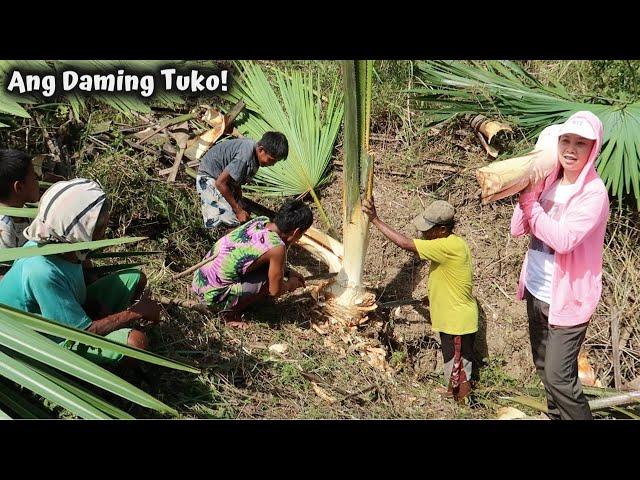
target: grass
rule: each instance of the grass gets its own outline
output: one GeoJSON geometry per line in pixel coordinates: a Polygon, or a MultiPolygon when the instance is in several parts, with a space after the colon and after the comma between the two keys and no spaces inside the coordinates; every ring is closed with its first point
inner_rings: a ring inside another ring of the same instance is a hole
{"type": "MultiPolygon", "coordinates": [[[[334,335],[321,336],[309,327],[313,314],[306,303],[296,303],[292,295],[247,314],[252,326],[246,333],[223,327],[214,315],[206,316],[173,306],[166,309],[163,323],[149,332],[153,348],[160,353],[171,352],[174,358],[194,363],[204,370],[199,377],[152,367],[146,370],[149,392],[180,411],[183,418],[492,418],[501,403],[498,396],[520,392],[540,395],[532,365],[518,376],[509,373],[509,351],[490,352],[487,364],[480,370],[480,381],[475,396],[480,406],[459,405],[439,397],[435,390],[444,383],[441,369],[418,379],[411,367],[407,348],[391,350],[388,360],[398,373],[387,376],[366,363],[365,359],[334,335]],[[319,376],[323,382],[320,386],[337,401],[330,403],[319,396],[301,371],[319,376]],[[286,343],[289,349],[282,357],[267,350],[273,343],[286,343]],[[352,398],[339,392],[359,392],[372,387],[370,391],[352,398]],[[325,345],[331,339],[335,349],[325,345]]],[[[492,286],[497,282],[505,289],[512,288],[526,245],[515,240],[505,248],[508,219],[513,206],[507,201],[488,207],[477,207],[468,191],[475,185],[471,172],[446,177],[428,169],[429,160],[443,160],[464,168],[485,160],[481,149],[461,124],[452,124],[439,131],[422,131],[423,118],[407,113],[405,88],[410,84],[410,63],[405,61],[375,61],[372,142],[377,162],[376,195],[394,201],[378,208],[382,216],[396,228],[411,233],[404,225],[418,209],[436,197],[459,201],[462,216],[460,226],[474,253],[478,293],[500,316],[492,317],[493,310],[487,310],[488,326],[494,337],[522,328],[522,311],[501,313],[515,304],[492,286]],[[502,266],[504,274],[491,276],[498,268],[494,252],[514,255],[502,266]],[[408,176],[392,175],[387,172],[402,172],[408,176]]],[[[113,205],[109,235],[149,235],[150,240],[138,246],[145,250],[162,250],[165,254],[143,259],[153,293],[188,298],[190,279],[171,281],[172,274],[200,261],[220,232],[206,232],[201,227],[199,200],[191,179],[180,174],[177,183],[169,186],[156,172],[162,166],[156,157],[143,155],[129,148],[115,128],[112,139],[104,146],[84,154],[76,161],[74,174],[96,178],[108,192],[113,205]]],[[[418,280],[427,271],[425,264],[407,263],[404,253],[384,243],[373,230],[371,251],[385,254],[369,256],[365,280],[379,279],[379,290],[392,300],[414,290],[407,278],[418,280]],[[386,279],[390,265],[398,267],[398,279],[391,287],[386,279]]],[[[538,74],[588,86],[588,66],[579,63],[544,62],[536,66],[538,74]]],[[[320,76],[322,88],[327,90],[339,76],[338,62],[286,62],[290,67],[308,69],[320,76]]],[[[32,145],[29,151],[48,151],[35,128],[26,141],[26,128],[0,132],[0,137],[8,146],[32,145]]],[[[328,187],[320,193],[334,222],[341,224],[340,189],[328,187]]],[[[91,114],[91,125],[107,120],[125,121],[102,108],[91,114]]],[[[291,260],[296,267],[313,267],[292,251],[291,260]]],[[[45,119],[54,126],[65,120],[52,110],[45,119]]],[[[78,137],[77,150],[88,145],[89,137],[78,137]]],[[[273,208],[279,205],[276,199],[262,202],[273,208]]],[[[510,337],[514,349],[523,347],[510,337]]],[[[341,157],[339,140],[335,158],[341,157]]]]}
{"type": "Polygon", "coordinates": [[[570,91],[584,95],[589,95],[596,91],[599,97],[608,98],[619,98],[630,102],[637,101],[640,95],[640,91],[637,80],[640,75],[640,60],[600,60],[542,61],[531,61],[528,67],[542,82],[554,80],[567,86],[570,91]]]}

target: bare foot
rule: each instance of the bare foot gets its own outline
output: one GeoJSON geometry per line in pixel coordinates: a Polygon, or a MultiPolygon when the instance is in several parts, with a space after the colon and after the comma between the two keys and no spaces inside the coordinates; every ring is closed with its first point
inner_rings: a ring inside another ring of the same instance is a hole
{"type": "Polygon", "coordinates": [[[243,321],[242,316],[234,312],[226,312],[220,315],[221,320],[224,322],[225,326],[242,329],[242,330],[246,330],[249,326],[249,324],[243,321]]]}
{"type": "Polygon", "coordinates": [[[225,326],[233,327],[234,328],[238,328],[242,330],[245,330],[249,328],[249,324],[243,321],[233,321],[223,320],[225,324],[225,326]]]}

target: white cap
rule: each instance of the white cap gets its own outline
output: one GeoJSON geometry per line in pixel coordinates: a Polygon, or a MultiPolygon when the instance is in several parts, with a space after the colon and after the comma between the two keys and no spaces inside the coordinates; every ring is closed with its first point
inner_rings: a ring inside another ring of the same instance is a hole
{"type": "Polygon", "coordinates": [[[564,124],[562,124],[558,135],[569,134],[575,134],[590,140],[596,140],[597,138],[596,134],[592,126],[587,119],[578,117],[574,115],[567,120],[564,124]]]}

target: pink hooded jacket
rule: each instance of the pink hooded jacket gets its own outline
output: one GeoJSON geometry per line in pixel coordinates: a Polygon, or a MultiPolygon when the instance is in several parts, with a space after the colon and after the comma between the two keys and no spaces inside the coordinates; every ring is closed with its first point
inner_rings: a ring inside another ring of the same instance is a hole
{"type": "MultiPolygon", "coordinates": [[[[606,226],[609,215],[609,201],[607,191],[595,168],[595,161],[603,144],[603,127],[601,122],[592,112],[582,111],[571,116],[589,121],[597,137],[588,160],[576,181],[577,189],[560,211],[560,220],[556,221],[549,217],[538,202],[540,192],[522,193],[511,220],[511,234],[516,237],[526,234],[533,234],[554,250],[555,267],[552,279],[552,294],[548,320],[550,325],[563,326],[573,326],[588,322],[600,299],[602,287],[602,259],[606,226]]],[[[528,253],[526,254],[520,275],[517,298],[524,299],[528,253]]],[[[542,192],[547,191],[561,175],[562,168],[559,162],[557,167],[545,180],[542,192]]]]}

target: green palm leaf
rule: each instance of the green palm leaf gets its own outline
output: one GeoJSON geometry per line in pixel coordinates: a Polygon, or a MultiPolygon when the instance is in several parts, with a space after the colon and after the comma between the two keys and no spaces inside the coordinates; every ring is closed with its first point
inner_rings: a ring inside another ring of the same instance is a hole
{"type": "Polygon", "coordinates": [[[70,380],[65,378],[58,372],[41,364],[37,365],[33,360],[22,358],[25,363],[28,363],[31,369],[65,389],[91,405],[112,417],[118,419],[134,419],[134,417],[104,400],[98,396],[82,387],[78,384],[70,380]]]}
{"type": "MultiPolygon", "coordinates": [[[[15,101],[12,101],[6,98],[3,98],[2,93],[0,93],[0,113],[4,113],[9,115],[21,117],[26,118],[30,117],[27,111],[15,101]]],[[[3,126],[7,126],[5,123],[3,126]]]]}
{"type": "Polygon", "coordinates": [[[296,196],[311,193],[325,221],[329,225],[328,219],[318,200],[315,190],[327,182],[333,147],[341,124],[343,109],[340,93],[336,85],[328,94],[326,104],[313,92],[319,89],[310,75],[297,71],[289,73],[275,69],[275,82],[277,94],[259,65],[251,62],[239,62],[241,74],[226,97],[235,101],[242,100],[246,103],[246,108],[250,113],[246,121],[237,126],[242,132],[258,140],[266,131],[276,130],[283,133],[289,141],[289,154],[287,159],[267,168],[260,168],[254,179],[256,184],[245,187],[268,196],[296,196]]]}
{"type": "Polygon", "coordinates": [[[41,408],[35,405],[25,398],[22,392],[16,390],[0,382],[0,404],[6,407],[17,414],[19,418],[28,419],[39,419],[50,418],[51,416],[41,408]]]}
{"type": "Polygon", "coordinates": [[[633,194],[640,210],[640,103],[610,102],[606,104],[592,102],[604,100],[596,97],[581,97],[567,93],[560,83],[553,86],[543,85],[514,62],[497,62],[424,61],[416,64],[417,76],[424,86],[412,90],[419,107],[427,111],[432,117],[432,125],[460,114],[475,114],[480,113],[503,116],[521,128],[528,138],[533,139],[545,126],[563,122],[576,111],[589,110],[599,117],[603,124],[605,133],[603,147],[596,166],[599,173],[612,195],[617,196],[621,206],[624,195],[633,194]]]}
{"type": "Polygon", "coordinates": [[[173,369],[196,373],[200,373],[199,369],[183,363],[168,359],[159,355],[116,342],[95,334],[60,324],[37,315],[19,310],[0,303],[0,323],[8,321],[22,325],[38,332],[78,342],[92,347],[108,349],[136,359],[173,369]]]}
{"type": "Polygon", "coordinates": [[[38,208],[20,208],[0,206],[0,215],[6,215],[14,217],[25,218],[34,218],[37,216],[38,208]]]}
{"type": "Polygon", "coordinates": [[[117,376],[79,355],[66,349],[47,338],[18,323],[5,321],[0,323],[0,345],[41,362],[122,397],[137,404],[162,412],[177,414],[175,410],[117,376]]]}
{"type": "Polygon", "coordinates": [[[4,377],[24,387],[61,406],[77,416],[87,419],[110,419],[108,415],[94,407],[85,401],[46,378],[36,372],[27,365],[20,361],[13,358],[0,350],[0,374],[4,377]]]}
{"type": "Polygon", "coordinates": [[[86,242],[45,244],[31,247],[23,247],[0,249],[0,262],[5,262],[34,256],[47,255],[52,255],[84,250],[93,250],[110,246],[136,242],[146,239],[148,237],[125,237],[121,238],[86,242]]]}

